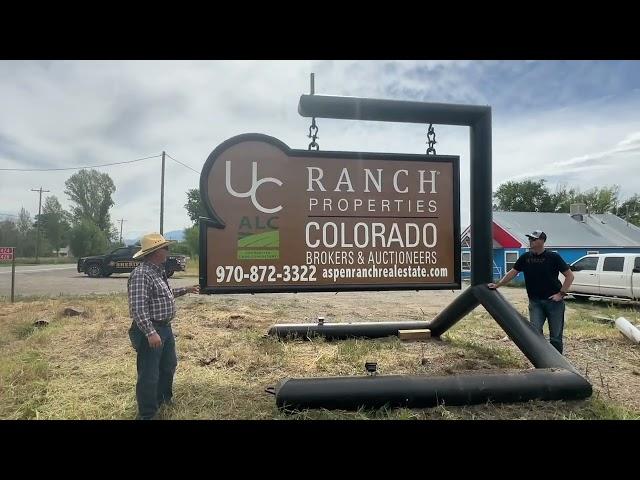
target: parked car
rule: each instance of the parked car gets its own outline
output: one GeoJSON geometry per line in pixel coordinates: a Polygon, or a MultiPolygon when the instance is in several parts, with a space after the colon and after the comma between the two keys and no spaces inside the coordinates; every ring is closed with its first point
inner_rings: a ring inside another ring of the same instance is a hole
{"type": "Polygon", "coordinates": [[[569,291],[576,299],[583,299],[590,296],[614,297],[640,300],[640,254],[618,253],[609,253],[605,254],[595,254],[587,255],[577,260],[570,265],[575,277],[569,291]]]}
{"type": "MultiPolygon", "coordinates": [[[[109,253],[103,255],[84,257],[79,258],[77,264],[77,271],[80,273],[84,272],[90,277],[107,277],[114,273],[130,273],[141,261],[141,259],[132,259],[133,255],[141,249],[140,244],[118,248],[109,253]]],[[[189,257],[182,255],[170,254],[165,264],[165,269],[167,277],[171,277],[176,271],[182,271],[186,270],[186,263],[189,257]]]]}

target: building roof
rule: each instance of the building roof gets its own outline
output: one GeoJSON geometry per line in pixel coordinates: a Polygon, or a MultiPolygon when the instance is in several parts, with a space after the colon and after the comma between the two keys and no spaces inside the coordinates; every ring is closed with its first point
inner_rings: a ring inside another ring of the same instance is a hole
{"type": "Polygon", "coordinates": [[[572,247],[583,248],[596,247],[600,248],[615,247],[640,248],[640,228],[610,213],[583,215],[583,221],[576,220],[568,213],[526,212],[511,212],[493,211],[493,222],[525,246],[529,245],[526,234],[539,229],[543,230],[547,235],[546,247],[572,247]]]}

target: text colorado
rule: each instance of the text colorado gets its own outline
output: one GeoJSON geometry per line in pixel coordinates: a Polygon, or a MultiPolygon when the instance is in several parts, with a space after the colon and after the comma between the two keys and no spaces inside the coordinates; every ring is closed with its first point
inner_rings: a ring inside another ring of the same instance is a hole
{"type": "Polygon", "coordinates": [[[369,247],[378,248],[398,247],[405,248],[420,247],[433,248],[437,243],[437,226],[432,223],[419,224],[408,222],[401,226],[394,222],[388,228],[384,223],[378,222],[367,223],[358,222],[351,226],[344,223],[326,222],[322,224],[315,222],[308,222],[305,228],[305,239],[307,248],[316,248],[320,247],[329,248],[339,247],[344,248],[365,248],[369,247]]]}

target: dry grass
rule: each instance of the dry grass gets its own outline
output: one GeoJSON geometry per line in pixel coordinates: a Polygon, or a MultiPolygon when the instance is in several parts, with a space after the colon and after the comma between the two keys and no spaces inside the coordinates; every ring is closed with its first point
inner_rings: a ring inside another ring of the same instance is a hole
{"type": "MultiPolygon", "coordinates": [[[[567,358],[593,381],[595,393],[589,400],[568,402],[530,402],[526,404],[491,404],[461,407],[441,406],[429,409],[362,410],[355,412],[313,410],[290,414],[276,410],[274,398],[263,390],[287,377],[362,375],[365,361],[377,361],[381,374],[410,374],[443,375],[467,372],[509,371],[530,368],[531,364],[483,309],[479,308],[439,339],[421,343],[400,343],[397,338],[327,342],[323,339],[286,341],[263,336],[272,323],[307,321],[323,314],[330,321],[409,319],[430,318],[451,300],[452,294],[437,292],[393,292],[381,294],[373,293],[190,296],[178,300],[178,316],[174,322],[179,362],[174,385],[175,405],[160,412],[161,418],[174,419],[545,419],[640,418],[640,350],[609,326],[591,321],[592,312],[637,320],[637,312],[617,307],[570,305],[565,337],[567,358]]],[[[0,419],[129,419],[135,417],[135,354],[126,335],[130,322],[125,295],[40,299],[12,304],[0,303],[0,419]],[[65,317],[60,313],[71,304],[86,309],[83,317],[65,317]],[[47,327],[34,327],[33,322],[43,317],[51,320],[47,327]]],[[[520,310],[525,311],[520,296],[511,298],[520,310]]]]}

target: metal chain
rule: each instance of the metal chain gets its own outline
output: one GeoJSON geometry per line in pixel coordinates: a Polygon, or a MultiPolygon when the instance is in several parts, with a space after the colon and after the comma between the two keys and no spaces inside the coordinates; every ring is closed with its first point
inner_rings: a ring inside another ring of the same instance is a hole
{"type": "Polygon", "coordinates": [[[428,141],[426,142],[429,146],[426,152],[426,155],[431,154],[435,155],[436,153],[434,146],[437,143],[435,139],[435,132],[433,128],[433,124],[429,124],[427,136],[428,137],[428,141]]]}
{"type": "Polygon", "coordinates": [[[314,118],[313,116],[311,125],[309,128],[309,133],[308,138],[311,138],[312,140],[308,146],[308,150],[313,150],[311,149],[319,150],[319,145],[316,141],[316,139],[320,137],[318,137],[318,126],[317,128],[315,117],[314,118]]]}

